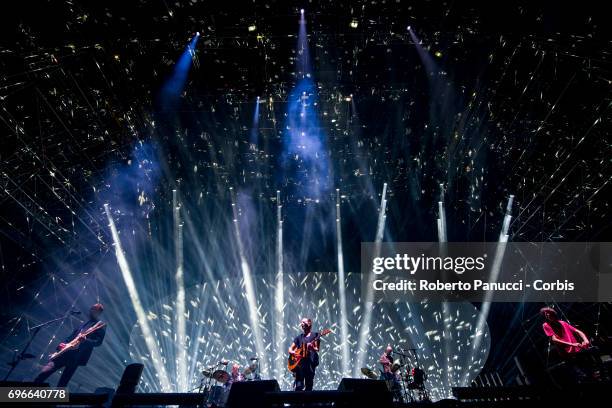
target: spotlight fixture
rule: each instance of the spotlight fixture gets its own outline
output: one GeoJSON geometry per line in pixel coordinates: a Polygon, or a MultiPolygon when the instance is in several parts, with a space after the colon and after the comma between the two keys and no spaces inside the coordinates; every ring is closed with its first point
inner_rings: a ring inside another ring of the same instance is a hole
{"type": "Polygon", "coordinates": [[[354,29],[356,29],[358,26],[358,21],[356,19],[352,19],[350,23],[350,27],[354,29]]]}
{"type": "Polygon", "coordinates": [[[256,25],[254,24],[252,24],[248,26],[248,31],[250,32],[254,32],[256,29],[256,25]]]}
{"type": "Polygon", "coordinates": [[[441,53],[443,52],[437,51],[433,54],[438,58],[441,58],[443,54],[441,53]]]}
{"type": "Polygon", "coordinates": [[[303,7],[300,11],[302,15],[304,14],[304,10],[303,7]]]}

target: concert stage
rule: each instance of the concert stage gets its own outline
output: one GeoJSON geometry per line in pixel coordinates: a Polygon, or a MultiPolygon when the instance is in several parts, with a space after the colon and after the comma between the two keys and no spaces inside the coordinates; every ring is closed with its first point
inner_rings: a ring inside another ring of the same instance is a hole
{"type": "Polygon", "coordinates": [[[50,384],[41,395],[122,406],[136,403],[223,406],[361,406],[523,404],[599,396],[610,385],[612,354],[612,142],[612,44],[605,2],[394,0],[255,0],[236,2],[200,0],[20,0],[4,5],[0,54],[0,380],[50,384]]]}

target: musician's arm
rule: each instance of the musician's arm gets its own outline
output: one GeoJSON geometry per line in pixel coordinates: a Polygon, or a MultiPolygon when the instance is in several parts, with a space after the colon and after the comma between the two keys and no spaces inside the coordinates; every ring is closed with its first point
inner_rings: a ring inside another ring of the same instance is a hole
{"type": "Polygon", "coordinates": [[[318,352],[319,350],[320,345],[320,341],[318,340],[317,340],[313,342],[313,347],[312,347],[314,351],[318,352]]]}
{"type": "Polygon", "coordinates": [[[292,342],[292,343],[288,350],[289,354],[294,354],[297,347],[295,343],[296,342],[292,342]]]}
{"type": "Polygon", "coordinates": [[[559,338],[554,334],[551,337],[552,341],[556,343],[562,344],[570,346],[576,346],[580,344],[578,343],[567,342],[563,340],[562,340],[559,338]]]}
{"type": "Polygon", "coordinates": [[[590,342],[585,333],[578,329],[574,327],[573,328],[574,332],[580,336],[582,340],[582,345],[587,346],[591,343],[590,342]]]}
{"type": "Polygon", "coordinates": [[[561,339],[556,335],[554,331],[549,324],[550,323],[544,323],[543,325],[543,329],[546,335],[555,343],[570,346],[579,346],[580,344],[578,343],[568,342],[561,339]]]}
{"type": "Polygon", "coordinates": [[[97,347],[101,345],[105,336],[106,328],[107,327],[103,327],[87,336],[84,341],[90,344],[94,347],[97,347]]]}

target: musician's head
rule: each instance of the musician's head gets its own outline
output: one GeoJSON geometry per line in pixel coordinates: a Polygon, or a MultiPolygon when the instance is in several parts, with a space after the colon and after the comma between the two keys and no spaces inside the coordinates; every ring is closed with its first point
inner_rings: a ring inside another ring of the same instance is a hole
{"type": "Polygon", "coordinates": [[[385,350],[386,355],[387,354],[391,354],[393,350],[392,346],[390,345],[388,345],[385,350]]]}
{"type": "Polygon", "coordinates": [[[549,307],[544,307],[540,309],[540,313],[547,321],[551,322],[555,322],[559,320],[558,317],[557,313],[553,308],[549,307]]]}
{"type": "Polygon", "coordinates": [[[312,320],[309,318],[303,318],[300,323],[300,326],[304,333],[308,333],[311,331],[312,325],[312,320]]]}
{"type": "Polygon", "coordinates": [[[99,320],[100,316],[102,313],[104,309],[103,305],[101,303],[97,303],[93,305],[92,305],[89,311],[89,317],[94,320],[99,320]]]}
{"type": "Polygon", "coordinates": [[[239,370],[240,368],[239,364],[235,363],[232,365],[231,372],[234,376],[235,375],[239,374],[239,370]]]}

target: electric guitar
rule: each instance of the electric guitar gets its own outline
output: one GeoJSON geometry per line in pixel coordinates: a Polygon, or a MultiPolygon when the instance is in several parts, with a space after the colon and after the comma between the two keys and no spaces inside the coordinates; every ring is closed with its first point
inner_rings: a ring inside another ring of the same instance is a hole
{"type": "Polygon", "coordinates": [[[308,344],[312,344],[323,336],[324,336],[333,332],[329,329],[324,329],[316,335],[313,340],[308,343],[304,343],[301,347],[295,350],[294,354],[289,354],[288,361],[288,371],[295,372],[300,363],[302,359],[307,357],[309,353],[308,344]]]}
{"type": "Polygon", "coordinates": [[[50,360],[52,361],[56,359],[67,351],[77,349],[82,341],[86,338],[86,336],[100,329],[106,325],[105,323],[99,321],[95,325],[84,331],[79,333],[79,335],[69,342],[64,344],[62,347],[58,346],[58,350],[50,355],[50,360]]]}

